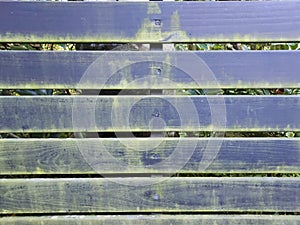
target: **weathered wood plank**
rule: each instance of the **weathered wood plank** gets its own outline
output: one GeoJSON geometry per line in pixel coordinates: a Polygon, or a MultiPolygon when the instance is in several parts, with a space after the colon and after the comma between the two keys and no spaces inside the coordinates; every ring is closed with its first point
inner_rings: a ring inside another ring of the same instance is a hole
{"type": "Polygon", "coordinates": [[[187,138],[184,139],[172,138],[137,139],[129,138],[127,139],[18,139],[0,139],[0,174],[5,175],[32,174],[42,174],[46,175],[55,174],[99,174],[146,173],[150,174],[155,173],[173,173],[177,172],[186,173],[236,173],[240,172],[245,173],[300,173],[300,141],[297,137],[293,139],[275,138],[187,138]],[[158,163],[165,165],[158,167],[158,163]]]}
{"type": "Polygon", "coordinates": [[[296,1],[281,2],[277,1],[269,1],[265,2],[183,2],[127,3],[114,3],[86,2],[80,3],[0,2],[0,26],[0,42],[96,42],[188,42],[203,41],[207,42],[254,41],[297,41],[300,37],[300,3],[296,1]]]}
{"type": "Polygon", "coordinates": [[[178,212],[182,211],[187,212],[191,211],[196,212],[206,211],[223,212],[237,211],[241,212],[250,211],[266,211],[270,212],[274,211],[296,212],[300,212],[300,179],[294,178],[208,178],[184,178],[108,178],[104,179],[98,178],[54,179],[0,179],[0,213],[64,213],[69,212],[73,213],[82,212],[178,212]]]}
{"type": "Polygon", "coordinates": [[[1,132],[62,132],[66,131],[70,132],[75,131],[81,132],[90,131],[105,131],[109,132],[120,131],[174,131],[178,130],[185,131],[198,131],[202,130],[211,131],[236,130],[245,131],[281,131],[286,130],[288,131],[300,129],[300,100],[299,96],[161,96],[46,96],[42,97],[36,96],[6,96],[0,98],[0,126],[1,132]]]}
{"type": "Polygon", "coordinates": [[[0,88],[5,89],[30,89],[43,88],[47,89],[60,88],[103,89],[168,89],[191,88],[195,89],[206,88],[259,88],[300,87],[300,80],[298,72],[300,57],[299,51],[233,52],[159,52],[77,52],[3,51],[0,54],[0,88]],[[156,69],[161,69],[158,75],[156,69]]]}
{"type": "Polygon", "coordinates": [[[141,225],[151,225],[158,224],[165,225],[176,224],[199,225],[197,224],[208,225],[226,225],[230,224],[249,225],[249,224],[256,225],[276,225],[280,224],[291,225],[299,225],[300,221],[300,217],[296,216],[256,215],[255,216],[249,215],[119,215],[109,216],[70,216],[36,217],[18,217],[0,218],[0,224],[5,225],[66,225],[70,224],[79,225],[83,225],[87,224],[92,225],[141,225]]]}

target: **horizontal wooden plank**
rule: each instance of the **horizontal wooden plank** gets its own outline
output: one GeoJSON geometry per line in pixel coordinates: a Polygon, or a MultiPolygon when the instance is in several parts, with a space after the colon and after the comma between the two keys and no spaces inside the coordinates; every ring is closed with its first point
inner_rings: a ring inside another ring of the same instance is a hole
{"type": "Polygon", "coordinates": [[[261,2],[194,2],[138,3],[102,3],[98,2],[66,3],[0,2],[0,21],[5,21],[0,24],[0,42],[7,42],[133,42],[191,42],[200,41],[207,42],[250,41],[296,41],[300,39],[300,26],[299,15],[300,3],[296,1],[281,2],[277,1],[261,2]]]}
{"type": "Polygon", "coordinates": [[[146,96],[120,96],[15,96],[4,96],[0,98],[0,128],[1,132],[65,132],[105,131],[109,132],[128,131],[198,131],[202,130],[209,131],[223,131],[227,130],[248,131],[283,131],[300,130],[300,96],[164,96],[160,95],[146,96]]]}
{"type": "Polygon", "coordinates": [[[122,139],[105,138],[101,139],[0,139],[0,175],[34,174],[46,175],[61,174],[98,174],[105,175],[110,174],[137,173],[174,173],[178,172],[185,173],[236,173],[240,172],[245,173],[300,173],[300,139],[296,138],[291,139],[283,138],[186,138],[182,139],[176,138],[148,138],[138,139],[130,138],[122,139]]]}
{"type": "Polygon", "coordinates": [[[0,218],[0,224],[5,225],[69,225],[67,224],[83,225],[87,224],[92,225],[140,225],[144,225],[163,224],[161,225],[180,224],[197,225],[200,223],[203,225],[226,225],[230,224],[249,225],[249,224],[256,225],[276,225],[280,224],[291,225],[298,225],[300,221],[300,216],[294,216],[262,215],[187,215],[159,215],[156,214],[152,215],[128,215],[96,216],[59,216],[37,217],[18,217],[0,218]]]}
{"type": "Polygon", "coordinates": [[[263,52],[255,51],[225,52],[221,51],[213,52],[101,52],[61,52],[23,51],[1,51],[0,56],[0,88],[5,89],[35,89],[40,88],[51,89],[68,88],[91,89],[172,89],[189,88],[193,89],[210,88],[259,88],[300,87],[300,80],[298,72],[300,57],[300,51],[267,51],[263,52]]]}
{"type": "Polygon", "coordinates": [[[217,212],[225,212],[235,211],[243,212],[247,211],[290,212],[300,212],[300,180],[296,178],[205,178],[156,178],[108,178],[44,179],[0,179],[0,213],[60,213],[109,212],[192,212],[210,211],[217,212]]]}

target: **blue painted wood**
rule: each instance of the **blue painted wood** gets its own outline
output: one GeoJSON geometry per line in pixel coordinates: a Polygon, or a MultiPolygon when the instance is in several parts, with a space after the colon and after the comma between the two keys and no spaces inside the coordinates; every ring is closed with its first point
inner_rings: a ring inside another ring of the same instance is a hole
{"type": "MultiPolygon", "coordinates": [[[[190,2],[164,3],[61,3],[5,2],[0,3],[0,42],[147,42],[156,43],[179,42],[195,42],[298,41],[300,37],[300,24],[299,20],[300,2],[293,1],[285,2],[274,1],[262,2],[190,2]]],[[[130,88],[134,89],[195,88],[258,88],[299,87],[299,52],[287,52],[139,53],[133,58],[139,60],[146,55],[148,59],[115,71],[133,53],[57,52],[0,52],[0,89],[68,88],[99,89],[106,83],[106,89],[130,88]],[[103,60],[104,69],[92,63],[101,56],[113,56],[117,61],[113,66],[103,60]],[[191,54],[199,58],[201,66],[191,61],[191,54]],[[115,74],[108,80],[112,70],[115,74]],[[133,79],[137,82],[127,86],[133,79]],[[89,74],[89,79],[80,79],[89,74]],[[187,72],[182,69],[194,68],[187,72]],[[147,77],[147,82],[140,82],[147,77]]],[[[110,97],[62,96],[48,97],[0,97],[0,132],[127,131],[167,131],[180,130],[196,132],[200,130],[217,131],[241,130],[246,131],[300,131],[299,96],[161,96],[136,97],[120,96],[110,97]]],[[[299,178],[210,178],[172,178],[164,182],[156,182],[156,178],[122,178],[102,179],[82,178],[78,175],[75,179],[0,179],[0,214],[29,213],[104,213],[133,212],[137,213],[164,212],[259,212],[300,212],[299,178]],[[148,181],[156,183],[150,186],[144,186],[148,181]]],[[[185,172],[194,172],[205,155],[201,150],[206,141],[212,141],[212,145],[220,148],[219,152],[209,151],[215,158],[205,172],[299,172],[299,139],[274,139],[230,139],[211,138],[205,139],[188,139],[180,156],[184,156],[193,141],[200,141],[186,164],[181,169],[185,172]],[[217,146],[220,140],[223,146],[217,146]]],[[[38,176],[42,174],[96,174],[82,158],[73,140],[6,140],[0,140],[0,174],[5,175],[30,173],[38,176]]],[[[114,138],[106,142],[115,157],[128,165],[134,160],[146,167],[164,160],[173,149],[171,144],[181,139],[168,139],[169,144],[142,152],[134,152],[114,138]]],[[[116,167],[107,172],[112,174],[125,172],[116,167]]],[[[100,139],[81,139],[80,142],[94,143],[100,139]]],[[[136,139],[128,138],[127,142],[141,146],[136,139]]],[[[136,173],[149,171],[134,167],[136,173]]],[[[155,142],[150,137],[144,144],[155,142]]],[[[100,166],[110,166],[110,160],[100,166]]],[[[299,223],[294,217],[292,222],[299,223]]]]}
{"type": "Polygon", "coordinates": [[[138,41],[165,42],[187,42],[204,41],[208,42],[233,41],[297,41],[300,37],[300,24],[299,15],[300,3],[296,1],[281,2],[277,1],[268,1],[266,2],[181,2],[123,3],[78,2],[74,3],[16,2],[0,2],[0,41],[7,42],[19,41],[32,42],[71,42],[75,41],[92,42],[134,42],[138,41]]]}
{"type": "Polygon", "coordinates": [[[170,168],[178,167],[171,172],[186,173],[249,173],[297,173],[300,169],[300,138],[294,138],[217,138],[214,137],[210,138],[146,138],[128,138],[120,140],[115,138],[85,139],[0,139],[0,175],[18,175],[27,174],[46,175],[63,174],[67,175],[86,174],[95,174],[99,173],[108,175],[113,174],[139,174],[170,173],[170,168]],[[101,159],[96,171],[91,165],[87,157],[83,157],[80,147],[87,146],[91,153],[98,152],[101,154],[101,159]],[[107,151],[118,163],[112,164],[110,158],[105,155],[107,151]],[[172,154],[177,154],[176,160],[167,161],[172,154]],[[156,167],[157,163],[165,163],[165,168],[156,167]],[[208,155],[210,159],[210,163],[201,161],[208,155]],[[127,165],[120,168],[120,164],[127,165]],[[182,161],[186,163],[181,164],[182,161]]]}
{"type": "Polygon", "coordinates": [[[215,52],[170,52],[166,53],[160,52],[66,52],[16,51],[1,51],[0,56],[0,88],[7,89],[15,88],[20,89],[49,88],[71,88],[94,89],[147,89],[160,88],[164,89],[195,88],[257,88],[300,87],[300,77],[298,71],[300,64],[300,51],[277,51],[225,52],[221,51],[215,52]],[[160,68],[160,73],[155,72],[160,68]]]}
{"type": "Polygon", "coordinates": [[[155,214],[151,215],[114,215],[76,216],[57,216],[55,221],[52,216],[37,217],[31,216],[5,217],[0,220],[0,225],[59,225],[57,224],[66,225],[74,224],[79,225],[86,225],[84,224],[95,225],[103,224],[110,225],[117,225],[121,224],[132,225],[153,225],[158,224],[162,225],[179,224],[197,225],[200,223],[204,225],[214,224],[215,225],[226,225],[230,224],[249,225],[276,225],[280,224],[289,225],[298,225],[300,222],[300,216],[286,215],[221,215],[196,215],[198,214],[190,215],[176,215],[155,214]]]}
{"type": "Polygon", "coordinates": [[[177,130],[188,131],[196,131],[200,130],[215,131],[229,130],[250,131],[281,131],[300,130],[300,100],[299,96],[175,96],[161,96],[104,96],[100,97],[94,96],[55,96],[39,97],[35,96],[31,97],[4,97],[0,98],[0,128],[2,132],[39,132],[74,131],[171,131],[177,130]]]}
{"type": "Polygon", "coordinates": [[[126,212],[144,213],[153,212],[205,212],[209,211],[214,212],[243,212],[247,211],[256,212],[263,210],[274,213],[279,211],[290,212],[300,212],[300,180],[296,178],[291,178],[239,177],[184,177],[172,178],[168,177],[136,178],[92,178],[70,179],[63,178],[59,179],[0,179],[0,215],[4,213],[80,213],[107,212],[111,213],[126,212]]]}

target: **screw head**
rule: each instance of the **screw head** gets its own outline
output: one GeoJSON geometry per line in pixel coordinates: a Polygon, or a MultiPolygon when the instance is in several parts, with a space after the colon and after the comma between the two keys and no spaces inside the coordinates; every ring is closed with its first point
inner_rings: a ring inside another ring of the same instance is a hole
{"type": "Polygon", "coordinates": [[[159,75],[161,74],[161,69],[159,68],[157,69],[156,70],[156,74],[159,75]]]}
{"type": "Polygon", "coordinates": [[[161,20],[160,19],[156,19],[155,18],[154,23],[156,26],[160,26],[161,24],[161,20]]]}
{"type": "Polygon", "coordinates": [[[159,112],[154,112],[156,113],[152,113],[152,116],[157,117],[161,116],[160,115],[159,112]]]}

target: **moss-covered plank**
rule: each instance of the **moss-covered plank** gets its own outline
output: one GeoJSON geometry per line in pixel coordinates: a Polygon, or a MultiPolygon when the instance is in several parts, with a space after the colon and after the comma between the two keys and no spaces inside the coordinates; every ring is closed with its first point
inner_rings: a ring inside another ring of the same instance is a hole
{"type": "Polygon", "coordinates": [[[158,225],[158,224],[165,225],[178,225],[182,224],[191,225],[196,225],[200,224],[205,225],[226,225],[230,224],[247,225],[251,224],[254,225],[276,225],[280,224],[291,225],[299,225],[300,221],[300,216],[294,216],[262,215],[189,215],[160,215],[156,214],[154,215],[115,215],[107,216],[109,215],[101,216],[62,216],[18,217],[6,217],[0,219],[0,224],[3,225],[70,225],[110,225],[158,225]]]}
{"type": "Polygon", "coordinates": [[[53,3],[35,2],[1,2],[0,9],[0,36],[0,42],[121,42],[190,42],[201,41],[205,42],[256,41],[296,41],[300,39],[300,30],[299,13],[300,3],[296,1],[283,2],[273,1],[261,2],[196,2],[138,3],[119,2],[109,3],[92,2],[74,3],[57,2],[53,3]]]}
{"type": "Polygon", "coordinates": [[[169,89],[192,88],[196,89],[207,88],[257,88],[300,87],[300,80],[298,72],[300,57],[300,52],[294,51],[236,52],[226,52],[222,51],[212,52],[121,52],[62,52],[24,51],[0,51],[0,88],[5,89],[50,89],[57,88],[102,89],[169,89]]]}
{"type": "Polygon", "coordinates": [[[208,211],[217,212],[228,212],[232,211],[239,212],[253,211],[284,212],[300,212],[300,180],[296,178],[235,178],[231,177],[213,178],[171,178],[153,177],[151,178],[88,178],[34,179],[4,179],[0,180],[0,213],[50,213],[119,212],[200,212],[208,211]]]}
{"type": "Polygon", "coordinates": [[[109,132],[128,131],[198,131],[202,130],[209,131],[239,130],[244,131],[283,131],[300,130],[300,96],[165,96],[161,95],[153,96],[130,96],[120,95],[118,96],[16,96],[6,96],[0,97],[0,128],[1,132],[65,132],[105,131],[109,132]]]}
{"type": "Polygon", "coordinates": [[[134,138],[118,139],[109,138],[107,139],[0,139],[0,175],[36,174],[43,175],[66,174],[72,175],[81,174],[98,174],[102,175],[132,173],[136,174],[171,173],[240,173],[300,173],[300,141],[297,137],[293,139],[275,138],[187,138],[182,139],[176,138],[152,138],[138,139],[134,138]]]}

